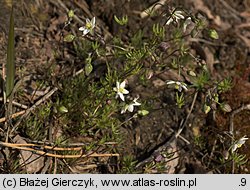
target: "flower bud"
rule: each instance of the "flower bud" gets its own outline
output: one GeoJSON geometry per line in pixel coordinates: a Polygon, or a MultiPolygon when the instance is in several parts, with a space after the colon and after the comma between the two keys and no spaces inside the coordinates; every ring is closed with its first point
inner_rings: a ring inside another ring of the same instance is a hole
{"type": "Polygon", "coordinates": [[[67,113],[68,111],[68,109],[64,106],[60,106],[59,108],[59,112],[62,113],[67,113]]]}
{"type": "Polygon", "coordinates": [[[153,70],[147,70],[146,73],[146,77],[147,79],[151,79],[154,74],[153,70]]]}
{"type": "Polygon", "coordinates": [[[231,112],[232,110],[229,104],[221,104],[221,106],[220,106],[223,111],[227,112],[231,112]]]}
{"type": "Polygon", "coordinates": [[[211,109],[211,107],[205,104],[204,105],[203,110],[205,113],[205,114],[209,113],[209,112],[211,109]]]}
{"type": "Polygon", "coordinates": [[[73,18],[74,16],[74,11],[73,10],[69,10],[68,12],[68,16],[69,18],[73,18]]]}
{"type": "Polygon", "coordinates": [[[139,115],[144,116],[149,114],[149,111],[145,110],[139,110],[138,113],[139,115]]]}
{"type": "Polygon", "coordinates": [[[195,72],[191,70],[189,70],[188,73],[188,75],[195,77],[197,76],[195,72]]]}
{"type": "Polygon", "coordinates": [[[209,31],[209,36],[214,39],[219,39],[219,36],[216,30],[212,29],[210,30],[209,31]]]}

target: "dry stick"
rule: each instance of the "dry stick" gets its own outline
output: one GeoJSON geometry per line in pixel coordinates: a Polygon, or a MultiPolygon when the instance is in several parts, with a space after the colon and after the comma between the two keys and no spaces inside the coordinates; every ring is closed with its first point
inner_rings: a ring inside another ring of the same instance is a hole
{"type": "MultiPolygon", "coordinates": [[[[181,135],[177,136],[182,140],[188,145],[191,144],[188,140],[181,135]]],[[[174,132],[174,130],[172,128],[168,129],[172,132],[174,132]]]]}
{"type": "Polygon", "coordinates": [[[29,151],[30,151],[43,156],[47,156],[57,158],[77,158],[94,157],[113,157],[111,156],[119,157],[119,154],[114,153],[116,154],[109,153],[103,154],[93,153],[86,155],[81,154],[75,155],[61,155],[57,154],[49,153],[43,151],[32,149],[34,148],[22,147],[16,146],[15,144],[9,143],[2,143],[1,145],[12,148],[20,150],[29,151]]]}
{"type": "Polygon", "coordinates": [[[58,147],[46,146],[34,144],[21,144],[9,143],[1,142],[0,140],[0,145],[6,146],[10,147],[9,146],[13,147],[11,146],[20,147],[35,147],[45,149],[59,151],[81,151],[82,149],[82,147],[74,147],[70,148],[68,147],[62,148],[64,147],[58,147]]]}
{"type": "MultiPolygon", "coordinates": [[[[24,110],[13,114],[8,117],[11,119],[12,119],[24,114],[26,111],[24,110]]],[[[0,119],[0,123],[4,122],[8,119],[5,117],[1,118],[0,119]]]]}
{"type": "MultiPolygon", "coordinates": [[[[12,104],[23,109],[27,109],[29,107],[23,104],[17,103],[19,102],[12,101],[12,104]]],[[[0,98],[0,101],[3,101],[3,98],[0,98]]],[[[9,103],[9,100],[6,101],[9,103]]]]}
{"type": "MultiPolygon", "coordinates": [[[[33,143],[29,143],[31,144],[37,144],[37,146],[42,146],[47,145],[54,146],[57,144],[50,142],[48,142],[44,141],[46,142],[40,141],[28,141],[33,143]]],[[[87,146],[85,145],[89,143],[70,143],[66,145],[68,146],[66,147],[73,147],[71,146],[78,147],[87,146]]],[[[117,145],[117,142],[104,142],[106,143],[98,144],[99,145],[117,145]]],[[[30,139],[25,139],[26,141],[30,139]]]]}
{"type": "Polygon", "coordinates": [[[54,161],[54,169],[53,174],[56,174],[57,168],[57,158],[55,156],[54,161]]]}
{"type": "Polygon", "coordinates": [[[77,173],[73,170],[75,169],[71,169],[73,168],[67,163],[65,159],[62,159],[62,161],[69,169],[72,173],[77,173]]]}

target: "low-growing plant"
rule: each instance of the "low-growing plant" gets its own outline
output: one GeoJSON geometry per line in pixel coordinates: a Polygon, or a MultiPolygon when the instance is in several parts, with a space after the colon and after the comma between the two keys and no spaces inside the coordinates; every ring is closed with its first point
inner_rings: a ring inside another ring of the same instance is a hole
{"type": "MultiPolygon", "coordinates": [[[[149,17],[158,17],[153,19],[149,25],[145,24],[134,33],[129,32],[127,41],[121,38],[123,30],[121,29],[118,35],[107,41],[96,29],[99,24],[95,17],[85,19],[85,25],[80,27],[77,34],[71,33],[74,11],[70,10],[62,32],[63,36],[63,42],[69,45],[74,51],[75,59],[79,60],[78,70],[73,74],[58,81],[58,91],[53,97],[53,101],[49,101],[41,106],[36,111],[36,115],[32,116],[25,120],[23,127],[31,139],[42,140],[48,135],[43,127],[52,120],[55,124],[54,128],[60,129],[63,133],[57,139],[57,144],[63,143],[70,143],[70,138],[79,136],[83,139],[92,139],[84,147],[84,152],[94,152],[98,150],[100,145],[110,142],[121,144],[124,140],[121,134],[121,126],[151,113],[146,99],[142,99],[139,95],[135,95],[130,87],[131,77],[148,87],[151,79],[159,73],[172,70],[180,80],[170,78],[165,81],[165,88],[172,88],[178,110],[185,109],[192,98],[196,104],[197,93],[201,98],[204,114],[217,110],[217,105],[223,112],[232,112],[230,105],[220,100],[220,95],[230,89],[232,85],[230,78],[219,81],[213,79],[205,62],[195,55],[192,56],[190,44],[186,43],[187,39],[191,37],[195,38],[200,33],[205,31],[213,39],[218,39],[219,35],[215,30],[208,27],[203,17],[193,15],[179,7],[164,10],[160,13],[150,11],[149,17]]],[[[121,169],[118,173],[136,173],[135,168],[137,161],[135,157],[125,156],[121,160],[121,169]]],[[[154,170],[159,173],[165,169],[163,163],[148,163],[143,172],[150,173],[154,170]]],[[[114,19],[121,28],[126,26],[130,21],[130,17],[126,15],[119,17],[114,14],[114,19]]],[[[232,159],[239,165],[244,164],[245,157],[232,153],[232,159]]],[[[198,145],[202,150],[205,146],[202,137],[196,137],[192,143],[198,145]]],[[[121,151],[118,146],[110,146],[108,150],[115,153],[121,151]]],[[[7,94],[10,94],[13,84],[9,83],[7,94]]]]}

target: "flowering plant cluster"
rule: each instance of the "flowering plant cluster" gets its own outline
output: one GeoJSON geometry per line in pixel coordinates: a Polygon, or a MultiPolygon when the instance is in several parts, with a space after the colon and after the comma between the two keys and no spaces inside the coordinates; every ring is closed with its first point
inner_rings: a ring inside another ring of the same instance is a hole
{"type": "MultiPolygon", "coordinates": [[[[119,126],[125,124],[128,120],[123,121],[125,117],[121,115],[128,112],[132,113],[137,109],[145,106],[146,100],[139,100],[139,96],[132,98],[128,95],[134,90],[126,87],[128,81],[124,80],[131,76],[136,76],[141,84],[146,86],[150,86],[150,82],[156,78],[158,73],[162,73],[171,70],[176,73],[175,80],[169,78],[164,81],[165,87],[174,91],[176,108],[180,111],[190,103],[190,97],[193,97],[193,101],[189,115],[197,101],[196,97],[201,94],[201,102],[204,114],[214,113],[219,108],[225,112],[231,112],[232,110],[229,104],[220,100],[220,95],[231,88],[231,79],[225,79],[219,82],[213,80],[206,64],[190,51],[184,37],[190,36],[194,38],[203,30],[207,30],[210,38],[218,40],[219,36],[215,30],[207,28],[206,22],[201,18],[196,17],[179,8],[172,9],[165,14],[161,14],[163,22],[153,23],[152,28],[153,37],[144,35],[142,31],[135,34],[129,34],[132,39],[124,43],[120,37],[123,31],[121,30],[118,36],[113,38],[112,44],[106,44],[100,34],[96,35],[94,30],[97,25],[95,17],[85,19],[85,25],[78,28],[82,33],[80,37],[70,34],[65,37],[65,41],[74,43],[78,55],[85,60],[83,67],[84,72],[83,83],[88,95],[84,96],[83,101],[77,106],[82,107],[87,106],[92,108],[84,110],[84,121],[81,121],[82,129],[85,133],[90,133],[89,126],[93,126],[112,130],[112,132],[107,134],[106,138],[112,138],[114,134],[119,134],[119,126]],[[107,72],[102,73],[101,80],[96,76],[97,62],[100,57],[105,60],[107,72]],[[107,55],[112,58],[107,59],[107,55]],[[171,30],[172,26],[176,29],[171,30]],[[96,77],[97,80],[91,80],[96,77]],[[167,34],[172,32],[172,35],[167,34]]],[[[231,153],[234,153],[249,139],[244,136],[231,146],[231,153]]],[[[130,18],[126,15],[118,18],[115,14],[114,19],[121,27],[127,26],[130,18]]],[[[138,114],[144,116],[150,112],[150,107],[149,110],[139,110],[134,116],[138,114]]],[[[65,113],[69,114],[71,109],[67,109],[65,113]]],[[[162,159],[156,159],[160,163],[162,159]]],[[[83,95],[77,94],[76,97],[83,95]]],[[[69,95],[72,96],[73,92],[69,95]]]]}
{"type": "MultiPolygon", "coordinates": [[[[117,99],[119,96],[122,101],[126,101],[125,100],[124,94],[128,94],[129,92],[129,91],[125,89],[125,86],[126,82],[124,81],[120,84],[117,80],[116,85],[117,86],[112,89],[116,92],[117,92],[116,97],[117,99]]],[[[133,112],[134,110],[134,106],[138,106],[142,105],[138,102],[137,103],[138,98],[135,98],[131,103],[127,104],[126,103],[123,109],[122,108],[121,114],[125,113],[128,109],[129,112],[133,112]]]]}
{"type": "Polygon", "coordinates": [[[95,27],[95,17],[93,17],[90,21],[87,17],[85,26],[80,27],[79,30],[80,31],[84,32],[83,33],[83,36],[87,35],[89,33],[93,34],[93,30],[95,27]]]}
{"type": "Polygon", "coordinates": [[[244,136],[241,138],[232,145],[232,152],[234,152],[244,144],[245,144],[245,142],[249,139],[245,137],[247,136],[244,136]]]}

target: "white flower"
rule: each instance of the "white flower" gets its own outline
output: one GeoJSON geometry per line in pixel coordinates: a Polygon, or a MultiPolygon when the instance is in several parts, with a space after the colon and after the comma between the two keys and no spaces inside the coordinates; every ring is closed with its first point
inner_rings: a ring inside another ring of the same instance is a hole
{"type": "Polygon", "coordinates": [[[174,11],[171,15],[166,24],[167,25],[168,25],[174,21],[178,22],[179,19],[183,19],[186,17],[183,16],[183,12],[181,11],[174,11]]]}
{"type": "Polygon", "coordinates": [[[83,32],[83,36],[84,36],[90,32],[92,32],[95,26],[95,18],[94,16],[91,20],[91,22],[87,17],[85,26],[79,28],[79,30],[83,32]]]}
{"type": "Polygon", "coordinates": [[[185,21],[183,25],[183,32],[186,32],[187,26],[191,24],[192,22],[191,17],[188,17],[185,21]]]}
{"type": "Polygon", "coordinates": [[[124,108],[122,109],[121,114],[125,113],[128,109],[129,112],[133,112],[134,110],[134,106],[139,106],[142,104],[138,102],[137,103],[138,98],[136,98],[133,100],[134,101],[129,104],[126,104],[124,108]]]}
{"type": "Polygon", "coordinates": [[[116,98],[119,96],[120,97],[123,102],[125,99],[123,94],[128,94],[129,92],[129,91],[125,89],[125,81],[124,81],[120,84],[117,80],[116,85],[117,86],[112,89],[117,92],[116,98]]]}
{"type": "Polygon", "coordinates": [[[241,138],[233,144],[232,148],[232,152],[236,151],[236,149],[241,147],[246,141],[247,140],[249,139],[245,137],[247,136],[245,136],[241,138]]]}
{"type": "Polygon", "coordinates": [[[176,89],[180,92],[181,92],[183,88],[185,91],[189,90],[187,88],[187,84],[183,83],[185,82],[174,81],[170,81],[166,83],[168,84],[167,85],[175,84],[173,85],[175,85],[175,89],[176,89]]]}
{"type": "Polygon", "coordinates": [[[177,19],[184,19],[184,16],[182,14],[184,13],[181,11],[175,11],[173,14],[173,16],[177,19]]]}

